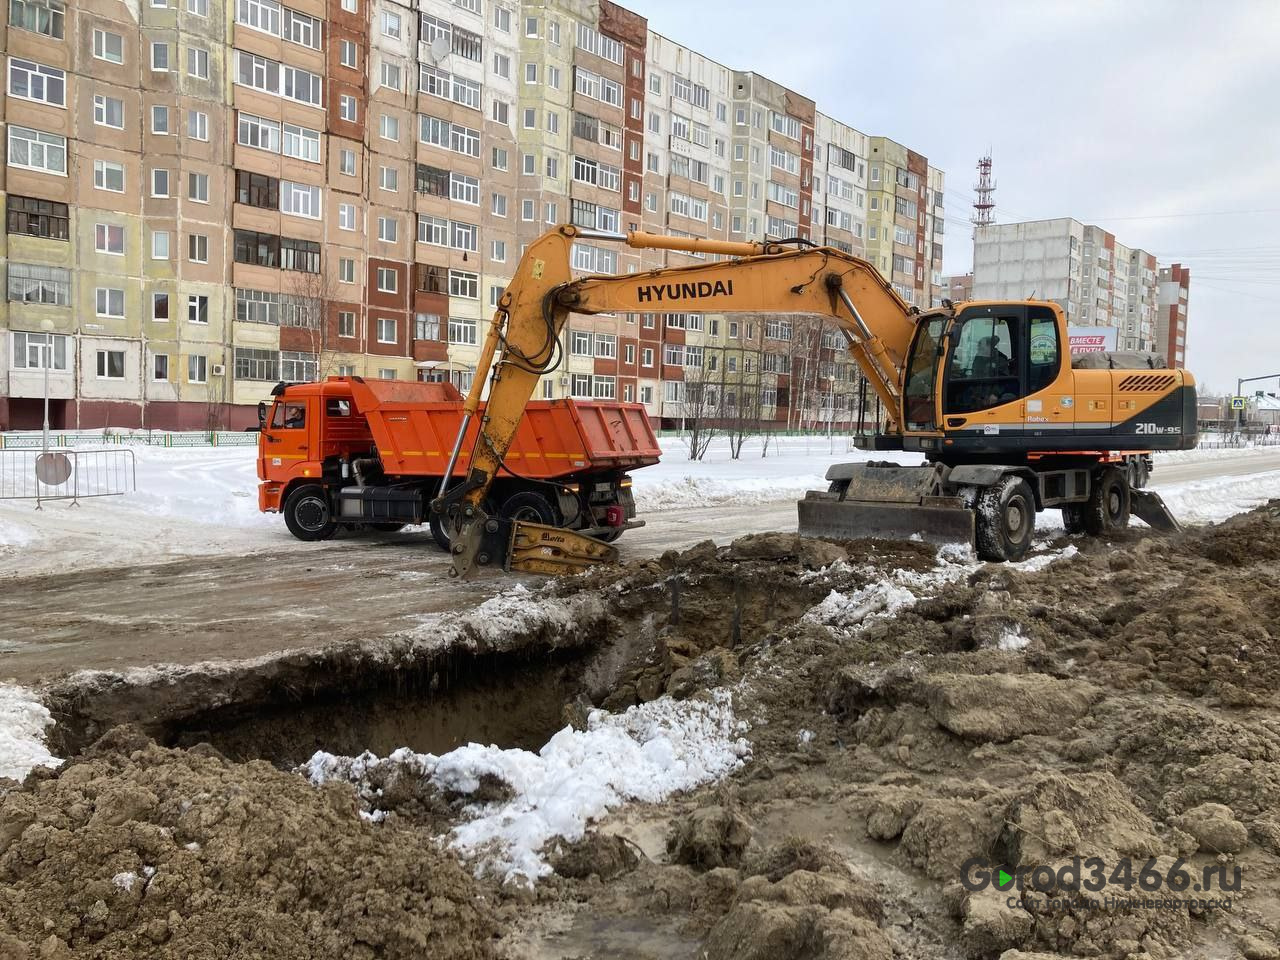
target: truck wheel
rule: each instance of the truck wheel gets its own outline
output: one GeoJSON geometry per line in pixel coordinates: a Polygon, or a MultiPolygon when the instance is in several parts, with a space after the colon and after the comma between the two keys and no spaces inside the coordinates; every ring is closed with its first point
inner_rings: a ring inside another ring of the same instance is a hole
{"type": "Polygon", "coordinates": [[[1085,509],[1085,519],[1086,531],[1093,536],[1100,536],[1127,526],[1130,519],[1130,490],[1126,471],[1111,467],[1104,470],[1095,482],[1085,509]]]}
{"type": "Polygon", "coordinates": [[[1025,480],[1017,476],[1006,476],[993,486],[983,489],[978,496],[976,506],[976,546],[979,559],[996,562],[1021,560],[1029,550],[1034,532],[1036,507],[1031,489],[1025,480]]]}
{"type": "Polygon", "coordinates": [[[1086,532],[1085,519],[1085,504],[1073,503],[1062,507],[1063,524],[1065,533],[1070,534],[1081,534],[1086,532]]]}
{"type": "MultiPolygon", "coordinates": [[[[430,513],[428,523],[429,529],[436,544],[447,553],[451,551],[451,540],[452,536],[451,527],[446,517],[435,513],[430,513]]],[[[482,507],[486,515],[492,516],[494,512],[490,501],[486,500],[482,507]]]]}
{"type": "Polygon", "coordinates": [[[333,518],[329,497],[325,488],[318,484],[308,484],[296,488],[286,499],[283,510],[286,526],[295,537],[304,541],[316,541],[329,539],[335,534],[338,525],[333,518]]]}
{"type": "Polygon", "coordinates": [[[558,525],[557,515],[550,501],[541,494],[533,491],[524,491],[513,495],[504,502],[500,510],[500,515],[505,519],[549,525],[558,525]]]}
{"type": "Polygon", "coordinates": [[[1128,474],[1129,484],[1131,489],[1141,489],[1145,487],[1149,478],[1149,468],[1145,457],[1139,456],[1134,458],[1130,461],[1128,474]]]}

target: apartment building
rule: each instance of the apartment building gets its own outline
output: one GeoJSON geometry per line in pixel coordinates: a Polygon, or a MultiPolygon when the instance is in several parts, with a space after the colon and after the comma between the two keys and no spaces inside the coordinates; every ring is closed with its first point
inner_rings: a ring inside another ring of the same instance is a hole
{"type": "Polygon", "coordinates": [[[1165,355],[1171,368],[1185,368],[1185,355],[1190,275],[1190,268],[1180,264],[1158,268],[1158,308],[1156,324],[1154,349],[1165,355]]]}
{"type": "Polygon", "coordinates": [[[1115,327],[1117,350],[1157,350],[1158,266],[1154,254],[1121,244],[1111,232],[1068,218],[1051,220],[981,226],[975,232],[973,295],[975,299],[1018,299],[1031,297],[1058,302],[1072,326],[1115,327]]]}
{"type": "MultiPolygon", "coordinates": [[[[450,381],[470,387],[486,323],[527,243],[555,223],[733,239],[802,237],[871,259],[907,302],[924,307],[940,299],[944,176],[919,153],[819,112],[815,100],[752,71],[731,69],[650,30],[644,18],[606,0],[508,3],[489,0],[90,0],[69,8],[62,0],[11,0],[3,35],[8,68],[4,106],[6,161],[0,172],[7,226],[0,243],[7,295],[0,307],[0,429],[38,427],[47,380],[53,426],[188,429],[246,427],[275,382],[339,375],[450,381]]],[[[850,421],[865,392],[832,323],[803,318],[656,313],[572,318],[563,333],[564,363],[538,387],[538,394],[643,401],[656,421],[673,424],[702,410],[792,425],[850,421]]],[[[700,262],[700,257],[583,241],[572,248],[573,268],[583,273],[621,273],[700,262]]]]}

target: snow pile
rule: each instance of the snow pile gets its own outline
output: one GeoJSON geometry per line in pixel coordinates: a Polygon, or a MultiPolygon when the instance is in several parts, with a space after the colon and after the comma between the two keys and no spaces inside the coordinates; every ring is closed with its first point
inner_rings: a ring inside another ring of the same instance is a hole
{"type": "Polygon", "coordinates": [[[416,753],[404,747],[381,759],[369,753],[351,759],[318,751],[302,769],[316,786],[335,778],[359,783],[366,800],[376,807],[377,797],[364,782],[372,771],[388,763],[408,770],[440,789],[467,794],[475,792],[486,774],[509,784],[514,796],[509,801],[471,806],[464,812],[471,818],[454,829],[451,844],[464,855],[478,859],[480,872],[492,868],[506,881],[535,879],[551,872],[540,850],[551,839],[579,840],[589,822],[628,800],[656,802],[734,771],[749,757],[749,744],[740,736],[746,726],[736,721],[728,692],[718,690],[709,701],[676,701],[664,697],[617,714],[592,711],[586,732],[567,727],[552,737],[538,753],[471,744],[440,756],[416,753]]]}
{"type": "Polygon", "coordinates": [[[1280,496],[1280,470],[1243,476],[1211,478],[1157,489],[1169,510],[1182,523],[1198,523],[1219,522],[1238,513],[1244,512],[1280,496]]]}
{"type": "Polygon", "coordinates": [[[1078,548],[1073,544],[1069,544],[1061,550],[1040,554],[1021,561],[1008,564],[1009,568],[1024,572],[1037,572],[1045,568],[1055,561],[1068,558],[1078,553],[1078,548]]]}
{"type": "Polygon", "coordinates": [[[56,767],[63,762],[52,755],[45,744],[44,730],[53,723],[49,712],[30,690],[19,686],[0,684],[0,777],[21,780],[36,766],[56,767]]]}
{"type": "Polygon", "coordinates": [[[899,569],[894,570],[886,580],[876,581],[847,594],[832,590],[824,600],[807,611],[803,619],[809,622],[849,630],[871,619],[889,617],[914,605],[934,590],[967,576],[978,568],[978,564],[964,557],[971,557],[971,551],[958,545],[947,545],[939,551],[939,565],[926,573],[899,569]]]}
{"type": "Polygon", "coordinates": [[[1023,650],[1029,643],[1031,639],[1023,634],[1020,626],[1016,626],[1006,629],[998,639],[996,645],[999,650],[1012,652],[1023,650]]]}

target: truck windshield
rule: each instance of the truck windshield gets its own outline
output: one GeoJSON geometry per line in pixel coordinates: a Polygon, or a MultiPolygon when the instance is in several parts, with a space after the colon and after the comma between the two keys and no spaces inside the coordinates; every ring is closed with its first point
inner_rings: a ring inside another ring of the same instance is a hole
{"type": "Polygon", "coordinates": [[[936,430],[934,387],[942,333],[946,321],[944,317],[938,317],[918,326],[909,361],[903,399],[905,430],[936,430]]]}

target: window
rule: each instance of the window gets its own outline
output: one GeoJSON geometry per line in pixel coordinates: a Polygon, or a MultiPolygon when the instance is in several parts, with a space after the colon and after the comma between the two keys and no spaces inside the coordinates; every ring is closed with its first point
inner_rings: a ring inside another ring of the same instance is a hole
{"type": "MultiPolygon", "coordinates": [[[[545,162],[545,170],[547,178],[554,179],[558,177],[558,158],[553,156],[547,156],[545,162]]],[[[548,214],[548,222],[552,222],[557,218],[552,214],[548,214]]]]}
{"type": "Polygon", "coordinates": [[[188,173],[188,199],[202,203],[209,203],[209,179],[207,174],[195,173],[188,173]]]}
{"type": "Polygon", "coordinates": [[[511,32],[511,11],[504,7],[495,4],[493,8],[493,25],[496,29],[507,33],[511,32]]]}
{"type": "Polygon", "coordinates": [[[322,77],[302,69],[285,65],[281,70],[283,77],[282,96],[299,102],[316,106],[321,106],[323,102],[322,95],[322,77]]]}
{"type": "Polygon", "coordinates": [[[234,353],[234,374],[236,379],[270,382],[279,380],[279,355],[276,351],[252,348],[236,347],[234,353]]]}
{"type": "Polygon", "coordinates": [[[189,383],[199,384],[207,382],[207,357],[203,355],[189,355],[188,360],[188,369],[187,378],[189,383]]]}
{"type": "Polygon", "coordinates": [[[241,113],[238,117],[238,143],[256,148],[278,153],[281,148],[281,128],[279,123],[250,115],[241,113]]]}
{"type": "Polygon", "coordinates": [[[397,324],[394,318],[379,317],[376,322],[377,336],[377,342],[385,344],[394,344],[398,342],[397,333],[397,324]]]}
{"type": "Polygon", "coordinates": [[[340,311],[338,315],[338,336],[344,338],[355,338],[356,334],[356,330],[355,313],[350,311],[340,311]]]}
{"type": "Polygon", "coordinates": [[[357,67],[357,57],[356,46],[354,42],[349,40],[344,39],[339,42],[340,62],[342,66],[354,69],[357,67]]]}
{"type": "Polygon", "coordinates": [[[187,75],[193,77],[207,80],[209,76],[209,55],[207,50],[189,46],[187,50],[187,75]]]}
{"type": "Polygon", "coordinates": [[[124,379],[125,373],[125,356],[124,351],[105,350],[97,350],[96,355],[96,371],[98,379],[124,379]]]}
{"type": "Polygon", "coordinates": [[[355,176],[355,155],[353,150],[347,148],[343,148],[340,153],[340,168],[339,172],[344,175],[355,176]]]}
{"type": "Polygon", "coordinates": [[[188,258],[190,262],[197,263],[208,263],[208,235],[188,234],[188,258]]]}
{"type": "Polygon", "coordinates": [[[398,272],[393,268],[381,267],[377,269],[377,288],[379,292],[388,293],[396,293],[398,290],[398,272]]]}
{"type": "Polygon", "coordinates": [[[386,114],[382,114],[380,118],[380,134],[382,138],[392,141],[399,141],[399,121],[396,117],[386,114]]]}
{"type": "Polygon", "coordinates": [[[187,0],[187,11],[192,14],[203,18],[208,16],[208,0],[187,0]]]}
{"type": "Polygon", "coordinates": [[[161,105],[156,105],[152,107],[152,133],[158,135],[168,135],[170,132],[169,121],[169,107],[161,105]]]}
{"type": "Polygon", "coordinates": [[[338,224],[340,229],[352,231],[356,229],[355,205],[347,203],[340,203],[338,207],[338,224]]]}
{"type": "Polygon", "coordinates": [[[479,299],[478,287],[479,283],[478,274],[453,270],[449,271],[449,292],[451,296],[472,299],[479,299]]]}
{"type": "Polygon", "coordinates": [[[118,64],[123,64],[123,37],[117,34],[98,29],[94,29],[92,37],[93,45],[93,54],[95,58],[118,64]]]}
{"type": "Polygon", "coordinates": [[[379,183],[380,189],[391,192],[398,192],[398,171],[394,168],[386,166],[381,166],[379,174],[379,183]]]}
{"type": "Polygon", "coordinates": [[[351,284],[355,282],[355,261],[351,258],[339,258],[339,282],[351,284]]]}
{"type": "Polygon", "coordinates": [[[236,202],[265,209],[278,209],[280,204],[279,195],[279,182],[276,178],[237,169],[235,176],[236,182],[236,202]]]}
{"type": "Polygon", "coordinates": [[[65,6],[61,0],[10,0],[8,25],[59,39],[64,39],[65,6]]]}
{"type": "Polygon", "coordinates": [[[152,319],[156,322],[168,322],[170,318],[169,307],[169,294],[164,292],[152,293],[152,319]]]}
{"type": "Polygon", "coordinates": [[[449,318],[447,334],[449,343],[475,345],[477,341],[477,321],[463,318],[449,318]]]}
{"type": "Polygon", "coordinates": [[[342,120],[349,122],[355,122],[357,118],[357,112],[356,101],[354,97],[346,94],[339,96],[339,113],[342,120]]]}
{"type": "Polygon", "coordinates": [[[123,129],[123,100],[102,95],[94,95],[94,124],[106,126],[118,129],[123,129]]]}
{"type": "Polygon", "coordinates": [[[384,61],[381,65],[381,86],[399,91],[402,89],[401,66],[384,61]]]}
{"type": "Polygon", "coordinates": [[[65,71],[34,62],[11,57],[9,61],[9,82],[8,91],[10,96],[65,108],[66,87],[65,71]]]}
{"type": "Polygon", "coordinates": [[[8,165],[62,176],[66,176],[67,147],[65,137],[10,124],[8,128],[8,165]]]}
{"type": "Polygon", "coordinates": [[[10,194],[6,199],[7,215],[7,232],[64,241],[69,239],[69,222],[68,205],[61,203],[19,196],[10,194]]]}
{"type": "Polygon", "coordinates": [[[97,316],[104,317],[120,318],[124,316],[124,290],[119,288],[104,288],[100,287],[95,289],[95,307],[97,316]]]}
{"type": "Polygon", "coordinates": [[[291,9],[285,8],[283,12],[283,21],[282,34],[284,39],[297,44],[314,49],[320,49],[322,36],[321,21],[291,9]]]}
{"type": "Polygon", "coordinates": [[[320,219],[322,212],[322,190],[319,186],[285,181],[279,181],[280,209],[282,213],[312,219],[320,219]]]}
{"type": "Polygon", "coordinates": [[[321,250],[320,243],[285,237],[279,237],[280,265],[281,269],[315,274],[320,272],[321,264],[321,250]]]}
{"type": "MultiPolygon", "coordinates": [[[[7,299],[12,302],[32,303],[61,306],[70,306],[70,275],[67,269],[9,262],[7,276],[7,299]]],[[[57,370],[67,367],[54,365],[57,370]]],[[[27,366],[38,366],[29,362],[27,366]]],[[[47,343],[42,338],[41,343],[47,343]]]]}
{"type": "Polygon", "coordinates": [[[168,381],[168,355],[162,354],[154,354],[152,357],[152,381],[168,381]]]}
{"type": "Polygon", "coordinates": [[[94,185],[96,189],[120,193],[124,193],[124,168],[122,164],[101,160],[94,160],[94,185]]]}
{"type": "Polygon", "coordinates": [[[188,138],[200,141],[208,141],[209,137],[208,130],[208,114],[198,111],[189,110],[187,114],[188,126],[188,138]]]}
{"type": "Polygon", "coordinates": [[[153,41],[151,44],[151,70],[157,72],[167,72],[169,69],[169,47],[167,43],[153,41]]]}
{"type": "Polygon", "coordinates": [[[385,242],[396,242],[398,234],[398,223],[393,217],[378,217],[378,236],[380,241],[385,242]]]}
{"type": "Polygon", "coordinates": [[[170,258],[170,235],[168,231],[152,231],[152,258],[159,260],[166,260],[170,258]]]}
{"type": "Polygon", "coordinates": [[[286,156],[293,157],[317,164],[320,162],[320,131],[285,123],[283,127],[282,153],[286,156]]]}
{"type": "Polygon", "coordinates": [[[440,324],[441,320],[440,315],[421,313],[415,315],[414,338],[418,340],[440,340],[440,324]]]}
{"type": "Polygon", "coordinates": [[[351,13],[356,13],[358,10],[358,0],[341,0],[341,8],[345,11],[351,13]]]}
{"type": "Polygon", "coordinates": [[[99,223],[95,228],[95,248],[98,252],[116,255],[124,255],[124,230],[123,226],[99,223]]]}
{"type": "Polygon", "coordinates": [[[207,325],[209,321],[209,297],[205,295],[188,295],[187,319],[190,324],[207,325]]]}

